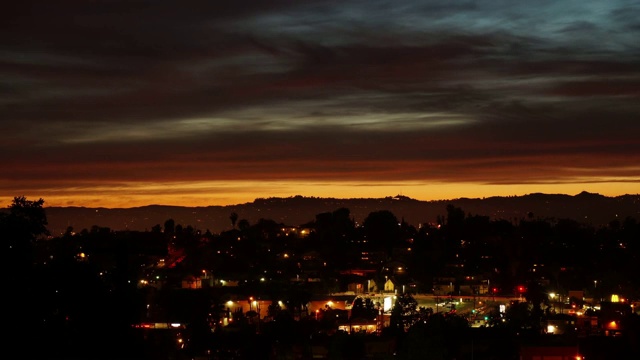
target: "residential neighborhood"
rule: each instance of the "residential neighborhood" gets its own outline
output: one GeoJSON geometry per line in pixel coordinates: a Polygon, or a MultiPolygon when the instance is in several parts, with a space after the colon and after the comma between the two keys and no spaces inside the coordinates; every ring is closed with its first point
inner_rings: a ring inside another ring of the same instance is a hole
{"type": "Polygon", "coordinates": [[[231,213],[229,230],[216,234],[168,219],[149,231],[117,231],[98,226],[77,231],[71,228],[62,236],[47,235],[45,210],[25,198],[16,198],[13,207],[2,215],[1,230],[11,238],[9,262],[20,277],[7,279],[20,301],[10,302],[15,340],[40,345],[30,350],[57,358],[284,359],[346,358],[353,359],[428,358],[451,359],[537,359],[545,356],[577,359],[613,358],[612,353],[639,353],[638,289],[640,224],[631,217],[597,229],[570,220],[529,217],[510,221],[469,214],[451,204],[439,223],[408,224],[387,210],[372,212],[362,224],[356,224],[345,207],[317,215],[314,222],[296,225],[282,224],[264,218],[253,225],[231,213]]]}

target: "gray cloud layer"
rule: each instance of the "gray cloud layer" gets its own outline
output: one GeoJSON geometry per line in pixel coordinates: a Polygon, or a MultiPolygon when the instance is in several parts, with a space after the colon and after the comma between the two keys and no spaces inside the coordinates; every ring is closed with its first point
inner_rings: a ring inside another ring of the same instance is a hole
{"type": "Polygon", "coordinates": [[[351,1],[68,1],[44,2],[26,1],[13,4],[2,17],[0,28],[0,156],[5,164],[0,180],[14,182],[45,176],[52,181],[266,179],[343,179],[477,181],[490,183],[563,182],[578,177],[617,177],[624,181],[640,181],[640,27],[640,5],[635,1],[351,1]]]}

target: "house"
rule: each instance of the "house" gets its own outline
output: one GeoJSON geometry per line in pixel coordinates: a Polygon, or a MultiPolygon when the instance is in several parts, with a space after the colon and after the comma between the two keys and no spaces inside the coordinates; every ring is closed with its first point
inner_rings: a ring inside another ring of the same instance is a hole
{"type": "Polygon", "coordinates": [[[347,290],[348,292],[352,292],[355,294],[360,294],[365,292],[365,287],[362,283],[358,282],[355,282],[347,284],[347,290]]]}
{"type": "Polygon", "coordinates": [[[362,319],[352,319],[345,322],[338,323],[338,330],[344,331],[348,333],[360,333],[373,334],[377,333],[378,329],[378,325],[379,321],[375,319],[374,320],[362,319]]]}
{"type": "Polygon", "coordinates": [[[555,314],[547,317],[546,323],[546,330],[545,328],[547,334],[555,334],[557,335],[570,333],[575,332],[578,325],[576,316],[569,315],[565,314],[555,314]]]}
{"type": "Polygon", "coordinates": [[[391,279],[387,279],[385,283],[384,284],[384,290],[382,290],[386,293],[391,292],[395,292],[395,285],[392,281],[391,279]]]}
{"type": "Polygon", "coordinates": [[[455,278],[439,278],[434,281],[433,293],[434,295],[443,296],[450,295],[454,294],[455,290],[455,278]]]}
{"type": "Polygon", "coordinates": [[[198,289],[202,288],[202,283],[200,278],[192,275],[189,275],[182,279],[181,288],[186,289],[198,289]]]}
{"type": "Polygon", "coordinates": [[[366,293],[375,293],[379,291],[378,288],[377,284],[375,280],[375,279],[372,278],[367,280],[367,287],[365,290],[366,293]]]}

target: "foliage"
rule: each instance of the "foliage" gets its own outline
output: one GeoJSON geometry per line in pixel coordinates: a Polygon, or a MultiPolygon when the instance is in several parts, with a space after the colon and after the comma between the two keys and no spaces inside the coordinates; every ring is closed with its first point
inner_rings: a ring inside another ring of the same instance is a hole
{"type": "Polygon", "coordinates": [[[271,318],[275,318],[282,310],[280,305],[277,300],[272,300],[271,304],[269,304],[267,311],[267,315],[271,318]]]}
{"type": "Polygon", "coordinates": [[[456,358],[461,346],[460,342],[467,329],[469,329],[469,324],[467,320],[461,316],[454,314],[435,313],[414,323],[408,330],[406,336],[403,341],[399,352],[401,357],[405,359],[441,359],[456,358]]]}
{"type": "Polygon", "coordinates": [[[393,213],[387,210],[381,210],[379,211],[371,212],[365,219],[363,223],[364,233],[366,238],[374,248],[385,250],[389,256],[390,255],[393,247],[400,239],[401,232],[400,231],[399,221],[393,213]]]}
{"type": "Polygon", "coordinates": [[[417,321],[419,317],[418,304],[414,297],[408,293],[402,293],[404,294],[398,295],[392,311],[390,322],[392,328],[406,330],[417,321]]]}
{"type": "Polygon", "coordinates": [[[376,309],[372,299],[370,298],[363,299],[362,297],[357,297],[354,301],[351,311],[351,315],[350,319],[362,319],[371,320],[375,319],[379,311],[376,309]]]}
{"type": "MultiPolygon", "coordinates": [[[[30,201],[23,197],[15,197],[8,209],[8,213],[0,213],[0,233],[6,241],[2,245],[4,251],[5,259],[8,263],[9,267],[16,270],[20,273],[28,271],[33,265],[34,246],[37,239],[45,235],[49,235],[45,210],[43,208],[44,200],[40,199],[35,201],[30,201]]],[[[15,276],[10,277],[11,282],[17,281],[17,285],[23,284],[23,281],[18,281],[15,276]]]]}
{"type": "Polygon", "coordinates": [[[10,239],[17,241],[26,241],[30,242],[35,241],[40,235],[50,235],[46,226],[48,224],[45,211],[43,208],[44,200],[40,199],[35,201],[28,200],[23,196],[20,197],[15,197],[9,207],[9,213],[0,213],[0,229],[4,234],[8,235],[10,239]]]}
{"type": "Polygon", "coordinates": [[[238,214],[236,212],[232,212],[229,217],[232,224],[233,229],[234,228],[236,227],[236,223],[238,219],[238,214]]]}

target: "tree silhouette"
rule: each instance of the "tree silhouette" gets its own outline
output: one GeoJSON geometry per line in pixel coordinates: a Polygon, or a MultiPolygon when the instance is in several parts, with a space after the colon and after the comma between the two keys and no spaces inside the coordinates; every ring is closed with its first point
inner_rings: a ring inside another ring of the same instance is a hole
{"type": "Polygon", "coordinates": [[[0,213],[0,224],[4,233],[9,236],[9,240],[24,241],[32,243],[41,235],[49,235],[46,225],[48,224],[45,212],[43,208],[44,200],[40,199],[36,201],[31,201],[23,197],[15,197],[9,207],[9,213],[0,213]]]}
{"type": "Polygon", "coordinates": [[[173,234],[175,231],[175,221],[172,219],[167,219],[164,223],[164,232],[168,234],[173,234]]]}
{"type": "Polygon", "coordinates": [[[396,216],[391,212],[387,210],[371,212],[363,221],[364,233],[367,239],[373,247],[385,250],[389,256],[390,255],[394,244],[399,240],[400,232],[399,222],[396,216]]]}
{"type": "Polygon", "coordinates": [[[286,299],[285,301],[287,304],[287,309],[289,309],[291,313],[294,317],[300,318],[302,313],[306,313],[308,309],[307,306],[311,299],[311,294],[307,291],[296,287],[292,287],[285,295],[286,299]]]}
{"type": "Polygon", "coordinates": [[[232,226],[235,230],[237,219],[238,221],[238,214],[236,212],[232,212],[229,217],[232,224],[232,226]]]}
{"type": "Polygon", "coordinates": [[[533,331],[540,332],[542,331],[541,322],[544,316],[545,312],[542,308],[543,304],[547,310],[550,306],[548,295],[544,290],[544,288],[538,283],[534,281],[528,283],[525,294],[524,293],[525,298],[530,305],[530,309],[529,313],[531,318],[529,323],[533,331]]]}
{"type": "Polygon", "coordinates": [[[0,233],[4,236],[7,241],[2,245],[5,250],[5,259],[11,268],[20,271],[25,271],[33,265],[33,250],[36,240],[41,236],[50,234],[46,227],[47,221],[45,210],[43,208],[44,200],[30,201],[23,196],[14,198],[8,213],[0,213],[0,233]]]}
{"type": "Polygon", "coordinates": [[[391,320],[391,327],[396,329],[405,331],[410,328],[419,317],[418,304],[414,297],[408,293],[403,293],[397,297],[396,302],[392,309],[391,320]]]}
{"type": "Polygon", "coordinates": [[[328,212],[317,214],[313,226],[315,230],[313,234],[313,238],[318,247],[317,248],[324,257],[330,259],[336,263],[341,264],[345,262],[348,251],[346,246],[348,238],[349,240],[355,231],[355,223],[350,217],[350,211],[346,208],[340,208],[332,212],[328,212]],[[336,248],[341,248],[346,250],[338,253],[334,252],[336,248]]]}
{"type": "Polygon", "coordinates": [[[250,224],[248,220],[246,219],[241,219],[238,223],[238,227],[240,231],[245,232],[250,228],[250,224]]]}
{"type": "Polygon", "coordinates": [[[275,318],[281,311],[282,310],[280,305],[277,300],[272,300],[271,304],[268,307],[267,311],[267,315],[272,318],[275,318]]]}
{"type": "MultiPolygon", "coordinates": [[[[42,325],[34,309],[30,307],[37,289],[35,285],[37,272],[34,262],[36,241],[43,235],[48,235],[46,214],[43,208],[44,200],[29,201],[23,196],[14,198],[6,213],[0,211],[0,233],[3,238],[2,249],[3,261],[11,271],[2,271],[2,283],[7,289],[11,289],[10,296],[4,296],[5,322],[10,330],[8,334],[22,340],[29,339],[36,334],[35,330],[42,325]]],[[[10,338],[6,339],[10,343],[14,340],[10,338]]]]}
{"type": "Polygon", "coordinates": [[[352,306],[350,320],[361,319],[371,320],[375,319],[379,311],[376,309],[372,299],[370,298],[363,299],[362,297],[357,297],[354,301],[352,306]]]}
{"type": "Polygon", "coordinates": [[[451,228],[461,228],[464,224],[465,217],[465,213],[462,209],[451,204],[446,207],[447,214],[446,225],[451,228]]]}

